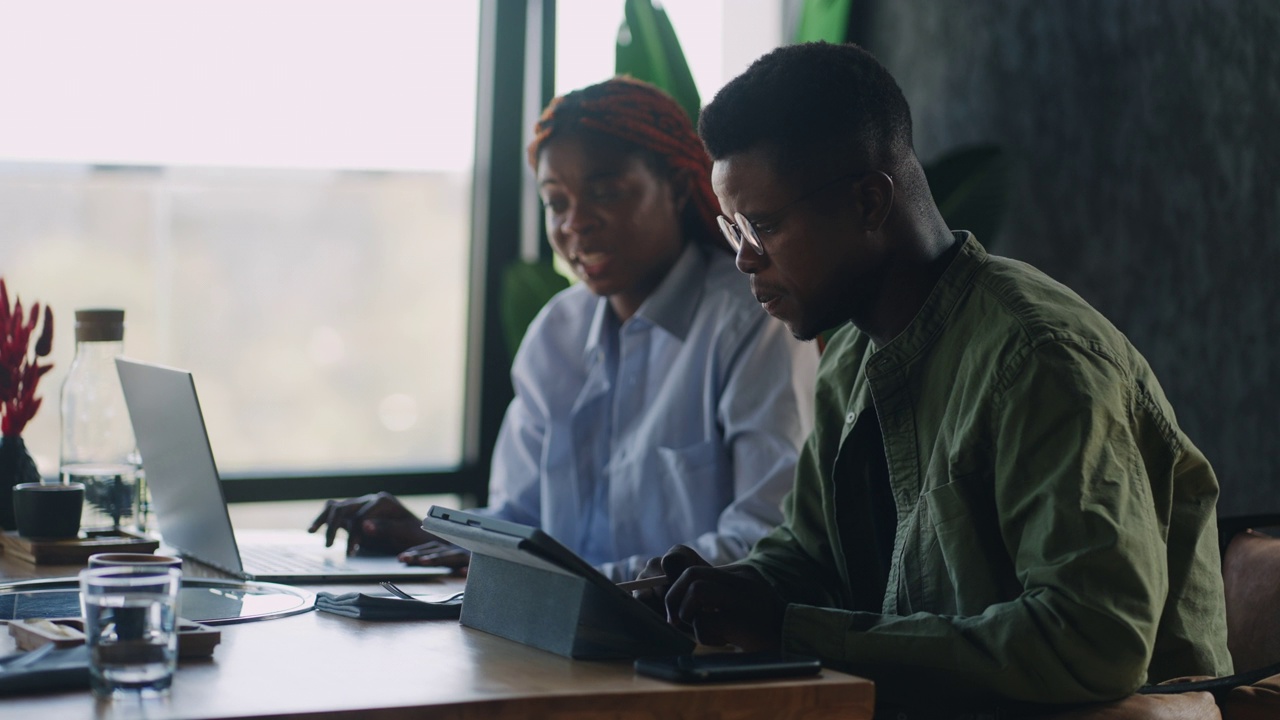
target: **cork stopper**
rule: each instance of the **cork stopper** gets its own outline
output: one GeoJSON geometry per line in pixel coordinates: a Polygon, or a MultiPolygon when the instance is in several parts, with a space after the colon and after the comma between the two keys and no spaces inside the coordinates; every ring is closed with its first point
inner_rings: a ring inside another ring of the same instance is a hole
{"type": "Polygon", "coordinates": [[[84,309],[75,311],[75,338],[77,342],[122,341],[124,329],[124,309],[84,309]]]}

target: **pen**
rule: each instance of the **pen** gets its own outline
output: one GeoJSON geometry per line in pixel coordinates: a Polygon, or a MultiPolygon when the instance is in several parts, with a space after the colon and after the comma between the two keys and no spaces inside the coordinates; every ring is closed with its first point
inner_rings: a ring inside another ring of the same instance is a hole
{"type": "Polygon", "coordinates": [[[617,587],[622,590],[628,592],[656,587],[668,584],[669,580],[664,574],[652,577],[636,580],[618,583],[617,587]]]}
{"type": "MultiPolygon", "coordinates": [[[[656,587],[668,584],[668,578],[664,575],[660,575],[647,578],[617,583],[618,588],[628,592],[656,587]]],[[[720,569],[728,567],[726,564],[715,568],[720,569]]]]}

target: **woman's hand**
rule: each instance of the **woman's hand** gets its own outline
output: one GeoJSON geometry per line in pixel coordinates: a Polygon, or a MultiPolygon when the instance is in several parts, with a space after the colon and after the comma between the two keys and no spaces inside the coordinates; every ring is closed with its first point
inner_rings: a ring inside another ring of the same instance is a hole
{"type": "Polygon", "coordinates": [[[471,558],[470,552],[449,542],[437,538],[425,543],[411,547],[398,554],[398,559],[402,562],[411,565],[446,567],[452,568],[455,574],[465,575],[471,558]]]}
{"type": "Polygon", "coordinates": [[[325,547],[331,547],[339,529],[347,531],[347,554],[394,554],[435,538],[421,528],[421,520],[389,493],[381,492],[344,500],[328,500],[324,509],[315,519],[307,531],[314,532],[325,526],[325,547]]]}

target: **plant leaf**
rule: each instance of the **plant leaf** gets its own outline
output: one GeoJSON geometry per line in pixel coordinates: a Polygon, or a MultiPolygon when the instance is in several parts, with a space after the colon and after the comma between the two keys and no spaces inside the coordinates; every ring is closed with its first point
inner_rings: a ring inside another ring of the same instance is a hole
{"type": "Polygon", "coordinates": [[[696,124],[701,105],[699,93],[671,22],[663,9],[654,7],[651,0],[626,0],[624,7],[624,20],[620,28],[615,53],[615,72],[652,83],[672,96],[696,124]]]}
{"type": "Polygon", "coordinates": [[[37,357],[45,357],[49,355],[52,347],[53,327],[53,315],[50,307],[46,305],[42,330],[35,347],[35,353],[37,357]]]}
{"type": "Polygon", "coordinates": [[[935,202],[948,225],[954,229],[971,231],[989,250],[1002,224],[1007,204],[1008,164],[1003,148],[993,144],[984,144],[965,147],[950,152],[926,166],[924,170],[935,202]]]}
{"type": "Polygon", "coordinates": [[[852,0],[804,0],[801,11],[800,21],[797,26],[794,43],[822,41],[839,44],[847,42],[852,0]]]}
{"type": "Polygon", "coordinates": [[[550,298],[569,285],[569,280],[557,272],[551,262],[532,262],[518,261],[508,266],[504,271],[501,298],[501,316],[509,356],[512,361],[530,323],[550,298]]]}

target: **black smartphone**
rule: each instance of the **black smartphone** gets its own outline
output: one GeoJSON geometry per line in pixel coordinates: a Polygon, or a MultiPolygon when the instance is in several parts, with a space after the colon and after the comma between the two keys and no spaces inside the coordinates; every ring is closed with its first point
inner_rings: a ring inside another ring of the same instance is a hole
{"type": "Polygon", "coordinates": [[[817,658],[778,653],[735,653],[727,652],[698,655],[685,655],[639,658],[634,663],[635,671],[640,674],[676,682],[695,683],[776,678],[816,675],[821,669],[821,663],[817,658]]]}

